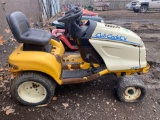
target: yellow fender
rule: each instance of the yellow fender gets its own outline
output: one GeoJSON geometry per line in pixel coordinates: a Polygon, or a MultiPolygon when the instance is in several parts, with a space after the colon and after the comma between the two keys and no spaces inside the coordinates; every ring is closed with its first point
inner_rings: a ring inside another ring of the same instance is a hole
{"type": "Polygon", "coordinates": [[[49,75],[53,78],[55,79],[55,80],[58,84],[62,84],[62,83],[61,79],[60,81],[61,71],[62,66],[59,60],[58,62],[58,58],[55,57],[57,56],[50,53],[38,51],[23,51],[22,48],[22,43],[9,57],[9,63],[13,66],[11,70],[11,72],[15,72],[14,73],[22,71],[37,71],[45,73],[49,75]]]}

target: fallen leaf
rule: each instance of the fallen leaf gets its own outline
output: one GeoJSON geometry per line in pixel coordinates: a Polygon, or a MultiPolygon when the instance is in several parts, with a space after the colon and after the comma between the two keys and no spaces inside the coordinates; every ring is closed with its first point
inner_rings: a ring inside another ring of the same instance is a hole
{"type": "Polygon", "coordinates": [[[7,80],[2,81],[5,83],[6,83],[10,82],[7,80]]]}
{"type": "Polygon", "coordinates": [[[11,41],[16,41],[16,39],[15,38],[11,38],[11,41]]]}
{"type": "Polygon", "coordinates": [[[6,41],[3,40],[0,40],[0,45],[4,45],[2,44],[6,41]]]}
{"type": "Polygon", "coordinates": [[[9,78],[12,79],[14,79],[14,75],[12,73],[9,78]]]}
{"type": "Polygon", "coordinates": [[[8,68],[3,69],[6,71],[8,71],[8,68]]]}
{"type": "Polygon", "coordinates": [[[5,108],[3,107],[2,106],[2,110],[5,111],[11,108],[11,106],[7,106],[5,108]]]}
{"type": "Polygon", "coordinates": [[[0,36],[0,41],[3,37],[4,36],[0,36]]]}
{"type": "Polygon", "coordinates": [[[6,41],[4,39],[3,41],[3,36],[0,36],[0,45],[4,45],[2,44],[6,41]]]}
{"type": "Polygon", "coordinates": [[[63,105],[65,109],[69,106],[68,103],[62,103],[62,105],[63,105]]]}
{"type": "Polygon", "coordinates": [[[5,31],[7,34],[10,33],[10,29],[8,28],[6,29],[5,30],[5,31]]]}
{"type": "Polygon", "coordinates": [[[4,70],[1,66],[0,68],[0,72],[2,72],[4,70]]]}
{"type": "Polygon", "coordinates": [[[57,96],[56,98],[55,96],[51,99],[55,101],[56,99],[57,101],[57,96]]]}
{"type": "Polygon", "coordinates": [[[48,104],[45,104],[36,106],[37,107],[43,107],[48,106],[48,104]]]}
{"type": "MultiPolygon", "coordinates": [[[[0,88],[4,87],[5,84],[3,82],[0,84],[0,88]]],[[[2,109],[3,109],[3,108],[2,107],[2,109]]]]}
{"type": "Polygon", "coordinates": [[[8,115],[15,112],[15,109],[9,108],[11,109],[6,110],[6,115],[8,115]]]}

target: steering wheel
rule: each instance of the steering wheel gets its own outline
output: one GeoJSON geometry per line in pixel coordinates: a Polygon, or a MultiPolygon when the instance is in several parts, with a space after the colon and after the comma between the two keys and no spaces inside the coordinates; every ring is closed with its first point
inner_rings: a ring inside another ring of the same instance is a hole
{"type": "Polygon", "coordinates": [[[62,22],[67,23],[65,22],[70,22],[74,21],[75,18],[75,21],[77,17],[81,15],[82,15],[83,11],[82,13],[82,10],[76,7],[75,8],[65,13],[65,16],[62,17],[58,19],[58,22],[62,22]]]}

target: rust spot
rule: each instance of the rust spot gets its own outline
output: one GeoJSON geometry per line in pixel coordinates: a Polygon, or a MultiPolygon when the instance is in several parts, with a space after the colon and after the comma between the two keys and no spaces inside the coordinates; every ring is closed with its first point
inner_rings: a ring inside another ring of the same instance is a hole
{"type": "Polygon", "coordinates": [[[32,87],[35,88],[39,87],[40,86],[34,83],[32,83],[32,87]]]}
{"type": "Polygon", "coordinates": [[[60,63],[61,63],[61,58],[57,53],[55,56],[57,61],[60,63]]]}
{"type": "MultiPolygon", "coordinates": [[[[80,69],[80,64],[71,64],[71,67],[69,68],[74,69],[80,69]]],[[[62,65],[63,69],[69,69],[68,66],[68,64],[63,63],[62,65]]]]}
{"type": "Polygon", "coordinates": [[[62,79],[62,83],[63,82],[62,84],[69,84],[81,83],[90,81],[95,79],[101,76],[97,73],[95,74],[93,74],[93,75],[82,78],[76,78],[62,79]]]}
{"type": "Polygon", "coordinates": [[[70,55],[63,55],[64,60],[66,56],[67,57],[70,55]]]}
{"type": "Polygon", "coordinates": [[[80,64],[72,64],[71,67],[71,69],[80,69],[80,64]]]}
{"type": "Polygon", "coordinates": [[[67,64],[64,64],[63,62],[62,67],[64,69],[68,69],[68,68],[67,64]]]}

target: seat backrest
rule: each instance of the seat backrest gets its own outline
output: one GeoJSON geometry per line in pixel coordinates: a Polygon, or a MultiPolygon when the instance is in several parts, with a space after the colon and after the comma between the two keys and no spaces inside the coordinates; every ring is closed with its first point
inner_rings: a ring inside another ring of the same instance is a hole
{"type": "Polygon", "coordinates": [[[21,43],[22,42],[21,39],[22,34],[23,34],[29,30],[30,29],[30,25],[28,20],[24,14],[20,12],[17,11],[12,13],[6,17],[8,24],[16,40],[21,43]]]}

